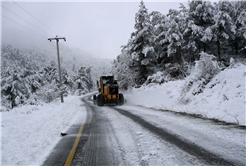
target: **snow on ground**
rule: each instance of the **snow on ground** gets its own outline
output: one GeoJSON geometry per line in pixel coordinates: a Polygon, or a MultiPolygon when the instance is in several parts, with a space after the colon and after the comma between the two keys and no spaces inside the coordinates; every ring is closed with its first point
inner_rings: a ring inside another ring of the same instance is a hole
{"type": "Polygon", "coordinates": [[[81,96],[69,96],[64,99],[64,103],[60,103],[60,98],[50,103],[44,103],[38,106],[34,105],[29,105],[15,108],[8,112],[2,112],[2,122],[1,126],[2,134],[2,144],[1,148],[2,158],[2,165],[38,165],[42,164],[44,159],[51,151],[62,137],[60,134],[61,132],[65,132],[73,123],[78,117],[84,117],[84,122],[86,118],[86,108],[82,106],[81,96]]]}
{"type": "Polygon", "coordinates": [[[138,89],[133,89],[125,93],[125,97],[130,104],[139,105],[150,108],[169,110],[177,112],[185,112],[191,114],[199,114],[205,117],[218,119],[222,121],[237,123],[241,125],[246,125],[246,113],[245,115],[246,107],[246,101],[245,97],[246,91],[246,84],[245,86],[246,78],[246,67],[243,65],[237,65],[237,67],[230,69],[226,69],[215,76],[205,87],[202,94],[194,95],[186,95],[190,102],[185,104],[179,100],[181,90],[185,83],[185,80],[171,81],[160,85],[158,84],[150,84],[142,87],[138,89]]]}
{"type": "MultiPolygon", "coordinates": [[[[128,111],[132,114],[136,115],[143,119],[147,122],[172,134],[182,139],[183,140],[187,140],[219,156],[223,156],[223,158],[232,161],[237,165],[245,165],[245,159],[246,155],[245,150],[246,146],[245,141],[245,131],[233,128],[230,129],[225,126],[221,125],[214,125],[208,121],[200,120],[196,118],[191,118],[188,116],[184,116],[176,114],[169,112],[150,109],[136,106],[133,106],[129,103],[127,103],[122,106],[116,106],[122,109],[128,111]]],[[[125,123],[125,125],[130,125],[129,130],[137,131],[137,135],[140,131],[147,134],[142,134],[143,135],[148,135],[147,138],[148,140],[146,145],[148,146],[143,152],[142,156],[146,155],[149,159],[149,165],[204,165],[202,164],[192,163],[196,161],[191,156],[181,157],[183,150],[177,148],[173,154],[176,160],[178,157],[184,158],[182,162],[175,161],[172,158],[167,158],[163,161],[169,161],[170,163],[163,164],[159,163],[160,158],[154,160],[156,161],[150,161],[153,159],[151,155],[148,155],[149,152],[153,150],[158,154],[166,154],[162,156],[162,157],[171,153],[172,152],[168,148],[173,148],[173,144],[167,147],[158,149],[158,148],[164,145],[157,145],[162,142],[162,143],[167,145],[169,143],[161,139],[158,141],[154,140],[153,136],[147,133],[143,130],[143,131],[139,129],[136,124],[132,124],[130,119],[121,120],[121,117],[111,118],[112,119],[117,119],[117,122],[113,123],[125,123]],[[187,161],[191,163],[183,163],[187,161]]],[[[137,144],[141,144],[144,140],[137,140],[137,144]]],[[[108,116],[113,116],[113,111],[108,113],[108,116]]],[[[121,136],[121,138],[127,140],[131,137],[124,138],[124,136],[121,136]]],[[[115,125],[118,127],[123,126],[120,124],[115,125]]],[[[118,131],[123,131],[126,133],[123,128],[118,131]]],[[[142,144],[141,147],[145,147],[142,144]]],[[[136,163],[131,165],[137,165],[136,163]]]]}
{"type": "MultiPolygon", "coordinates": [[[[65,132],[79,116],[83,116],[85,121],[86,115],[86,109],[82,105],[81,96],[69,96],[65,98],[65,103],[60,103],[59,99],[50,103],[37,106],[24,106],[15,108],[8,112],[1,112],[2,120],[1,128],[2,132],[1,143],[1,149],[2,165],[40,165],[61,138],[60,132],[65,132]]],[[[142,87],[138,89],[132,89],[132,91],[124,94],[128,104],[141,105],[147,107],[152,107],[158,109],[166,109],[178,112],[185,112],[195,114],[200,114],[205,117],[218,119],[224,121],[238,123],[241,125],[246,125],[245,118],[246,102],[245,98],[246,88],[245,81],[246,83],[246,69],[244,65],[239,65],[235,68],[231,69],[226,69],[214,77],[205,87],[202,93],[195,96],[191,95],[189,96],[190,102],[186,104],[179,102],[180,91],[186,80],[181,80],[168,82],[161,85],[151,84],[142,87]]],[[[141,135],[138,131],[144,132],[137,128],[136,134],[141,135]]]]}
{"type": "MultiPolygon", "coordinates": [[[[183,151],[162,139],[157,136],[144,128],[127,117],[121,115],[120,113],[106,106],[99,109],[107,118],[112,128],[115,137],[108,139],[107,143],[109,147],[112,146],[114,147],[114,154],[119,160],[122,158],[119,165],[148,165],[152,166],[167,165],[202,165],[199,160],[195,157],[183,151]]],[[[138,112],[137,115],[143,116],[142,108],[136,107],[129,104],[125,104],[128,106],[116,106],[121,109],[127,108],[126,110],[133,112],[133,113],[138,112]]],[[[163,112],[151,110],[144,111],[144,114],[148,113],[152,114],[152,112],[157,113],[160,118],[163,114],[163,112]]],[[[151,119],[154,117],[152,116],[148,116],[147,119],[151,119]]]]}

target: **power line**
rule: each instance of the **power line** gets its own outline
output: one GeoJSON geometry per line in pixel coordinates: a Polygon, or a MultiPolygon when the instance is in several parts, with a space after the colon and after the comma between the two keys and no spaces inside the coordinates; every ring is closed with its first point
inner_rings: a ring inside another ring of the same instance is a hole
{"type": "Polygon", "coordinates": [[[11,21],[21,26],[34,33],[46,39],[46,37],[44,37],[44,36],[37,33],[32,30],[31,30],[28,28],[16,22],[1,14],[2,16],[11,21]]]}
{"type": "Polygon", "coordinates": [[[58,33],[57,33],[43,23],[39,20],[26,10],[23,8],[18,4],[12,0],[13,2],[23,10],[33,17],[35,19],[41,23],[42,24],[53,32],[58,35],[58,33]]]}
{"type": "Polygon", "coordinates": [[[47,33],[41,29],[29,22],[16,14],[5,7],[1,5],[1,6],[16,16],[30,24],[41,31],[47,34],[47,35],[51,35],[47,33]]]}

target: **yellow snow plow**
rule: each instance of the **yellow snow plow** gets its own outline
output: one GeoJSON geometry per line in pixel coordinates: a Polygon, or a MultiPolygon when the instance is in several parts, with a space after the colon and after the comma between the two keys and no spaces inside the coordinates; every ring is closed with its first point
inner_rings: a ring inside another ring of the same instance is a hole
{"type": "Polygon", "coordinates": [[[123,94],[119,93],[119,87],[116,80],[114,80],[114,76],[101,76],[100,79],[100,81],[97,81],[97,85],[99,93],[99,95],[95,95],[93,96],[93,100],[94,104],[97,104],[98,106],[102,106],[107,103],[114,103],[117,105],[122,105],[124,102],[124,98],[123,94]]]}

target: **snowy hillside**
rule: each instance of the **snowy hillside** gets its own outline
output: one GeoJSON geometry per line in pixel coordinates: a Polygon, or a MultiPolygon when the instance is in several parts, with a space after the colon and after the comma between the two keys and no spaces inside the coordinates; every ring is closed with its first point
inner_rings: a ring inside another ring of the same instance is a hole
{"type": "MultiPolygon", "coordinates": [[[[24,47],[20,47],[8,45],[2,46],[1,55],[2,53],[1,61],[2,65],[2,69],[8,66],[12,68],[18,66],[22,68],[27,67],[30,69],[34,69],[38,70],[45,66],[53,61],[57,65],[57,51],[55,43],[46,43],[48,44],[39,47],[35,46],[29,47],[28,46],[24,47]]],[[[91,73],[93,80],[97,79],[101,75],[107,74],[109,72],[111,64],[111,59],[98,58],[78,48],[71,48],[65,43],[60,43],[59,49],[61,62],[61,66],[62,70],[65,69],[72,74],[76,74],[77,72],[82,66],[87,68],[91,67],[91,73]]]]}
{"type": "MultiPolygon", "coordinates": [[[[2,46],[1,51],[1,104],[1,110],[6,111],[20,105],[25,105],[27,104],[36,105],[41,101],[49,102],[58,97],[61,92],[60,89],[60,84],[58,74],[58,69],[56,48],[51,45],[47,45],[42,47],[20,48],[16,48],[10,45],[2,46]]],[[[109,73],[111,62],[111,60],[94,57],[82,50],[78,49],[71,49],[66,45],[60,44],[61,73],[62,87],[61,89],[64,95],[73,94],[78,95],[89,92],[95,88],[95,82],[101,75],[105,75],[109,73]]]]}
{"type": "Polygon", "coordinates": [[[186,80],[180,80],[167,82],[161,85],[152,83],[148,85],[143,86],[138,89],[135,88],[126,94],[127,102],[137,105],[140,105],[145,107],[158,109],[165,110],[170,110],[176,112],[184,112],[190,114],[195,114],[199,116],[211,119],[218,119],[218,120],[241,125],[246,125],[246,101],[245,97],[246,87],[245,83],[246,81],[246,69],[245,65],[239,64],[238,66],[232,69],[226,69],[222,71],[211,80],[205,87],[202,93],[195,95],[188,93],[186,97],[189,101],[186,103],[180,101],[181,91],[185,84],[186,80]]]}

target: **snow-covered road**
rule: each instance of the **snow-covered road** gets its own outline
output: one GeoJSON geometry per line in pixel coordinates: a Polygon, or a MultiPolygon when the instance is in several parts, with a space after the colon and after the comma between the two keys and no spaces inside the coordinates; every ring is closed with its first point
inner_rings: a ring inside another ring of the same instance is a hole
{"type": "MultiPolygon", "coordinates": [[[[205,164],[224,165],[229,165],[232,163],[236,165],[246,165],[246,157],[245,138],[246,132],[233,126],[226,126],[217,124],[213,122],[173,113],[133,106],[125,106],[114,108],[119,112],[129,118],[134,122],[141,126],[142,129],[150,140],[153,135],[157,136],[157,140],[151,144],[151,140],[148,145],[148,146],[152,148],[160,157],[151,162],[152,156],[148,147],[144,150],[143,156],[148,159],[150,165],[155,165],[155,162],[159,160],[163,160],[161,164],[157,163],[157,165],[164,165],[162,164],[172,165],[178,164],[179,165],[201,165],[205,164]],[[174,152],[175,159],[181,156],[181,162],[175,161],[168,159],[160,159],[170,151],[163,150],[167,148],[158,149],[156,146],[156,142],[164,144],[164,145],[168,144],[177,151],[174,152]],[[148,130],[149,134],[146,133],[146,129],[148,130]]],[[[133,124],[130,128],[134,131],[136,131],[133,124]]],[[[115,111],[113,110],[110,114],[115,111]]]]}
{"type": "Polygon", "coordinates": [[[90,113],[93,119],[87,124],[87,131],[82,134],[82,139],[87,136],[87,143],[83,142],[83,146],[78,147],[71,165],[83,164],[88,165],[245,165],[246,158],[245,135],[245,130],[232,126],[219,125],[211,121],[204,120],[181,115],[170,112],[165,112],[126,104],[122,106],[107,105],[100,107],[93,105],[91,98],[83,99],[87,109],[90,113]]]}
{"type": "Polygon", "coordinates": [[[121,106],[109,105],[105,105],[101,107],[94,105],[91,99],[92,93],[85,96],[71,96],[65,99],[66,102],[62,104],[56,101],[43,106],[21,107],[16,110],[2,113],[2,145],[1,149],[2,155],[2,165],[44,165],[52,163],[51,165],[64,165],[67,159],[78,133],[79,127],[82,123],[84,127],[74,156],[71,165],[178,165],[246,165],[246,130],[237,126],[224,125],[207,120],[196,118],[190,116],[177,113],[135,106],[130,101],[121,106]],[[69,135],[62,137],[59,132],[65,132],[69,135]],[[55,161],[58,155],[59,164],[55,161]],[[60,142],[62,149],[58,151],[60,142]],[[60,152],[57,156],[56,152],[60,152]]]}

